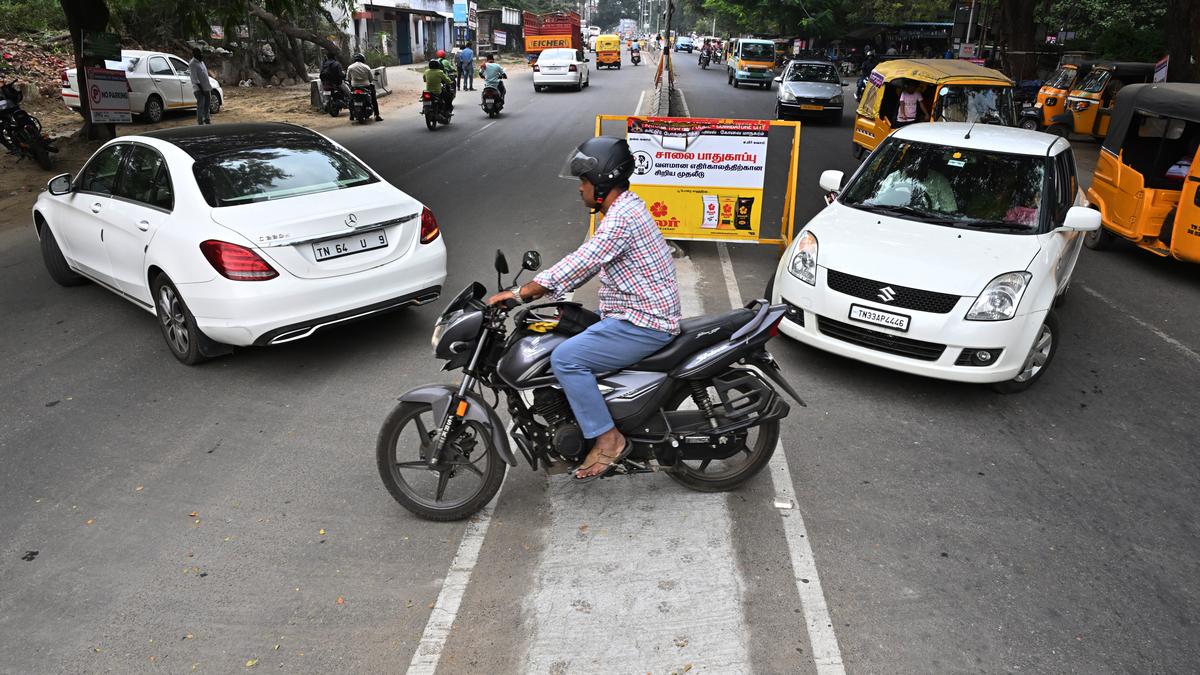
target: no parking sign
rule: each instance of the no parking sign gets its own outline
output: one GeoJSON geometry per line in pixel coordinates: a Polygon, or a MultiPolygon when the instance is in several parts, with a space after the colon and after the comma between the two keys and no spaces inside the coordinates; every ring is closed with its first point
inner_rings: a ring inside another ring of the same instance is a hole
{"type": "Polygon", "coordinates": [[[129,105],[129,90],[125,71],[91,67],[85,68],[86,77],[85,81],[92,123],[128,123],[132,121],[129,105]]]}

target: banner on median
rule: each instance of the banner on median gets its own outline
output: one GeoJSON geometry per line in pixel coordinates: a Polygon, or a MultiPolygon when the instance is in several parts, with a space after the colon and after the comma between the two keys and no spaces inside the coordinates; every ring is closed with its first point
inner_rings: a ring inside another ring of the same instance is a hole
{"type": "Polygon", "coordinates": [[[89,107],[92,123],[128,123],[132,122],[129,101],[129,89],[125,71],[91,67],[85,67],[85,78],[86,94],[89,98],[89,107]]]}
{"type": "Polygon", "coordinates": [[[770,121],[692,118],[629,117],[626,123],[627,140],[636,162],[630,186],[646,203],[664,236],[669,239],[702,239],[755,241],[759,240],[770,121]]]}

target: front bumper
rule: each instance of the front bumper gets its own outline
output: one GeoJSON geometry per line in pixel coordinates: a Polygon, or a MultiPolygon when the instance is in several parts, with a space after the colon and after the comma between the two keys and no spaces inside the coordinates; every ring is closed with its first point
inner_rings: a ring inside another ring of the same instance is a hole
{"type": "Polygon", "coordinates": [[[759,82],[768,81],[772,81],[774,77],[773,71],[765,71],[761,72],[757,71],[735,70],[734,77],[736,81],[754,81],[759,82]]]}
{"type": "Polygon", "coordinates": [[[446,251],[440,237],[429,244],[414,244],[414,250],[396,261],[367,270],[335,277],[312,279],[299,278],[281,270],[279,277],[263,282],[232,281],[219,276],[204,282],[178,285],[181,294],[192,312],[201,331],[214,340],[236,346],[274,344],[303,338],[322,328],[406,304],[421,304],[435,299],[446,277],[446,251]]]}
{"type": "Polygon", "coordinates": [[[799,115],[808,114],[824,114],[834,111],[841,113],[844,108],[843,104],[832,105],[826,101],[821,102],[813,101],[785,101],[780,98],[778,102],[782,111],[791,114],[799,115]]]}
{"type": "Polygon", "coordinates": [[[900,308],[834,291],[826,285],[826,268],[818,267],[817,286],[811,286],[792,276],[782,264],[777,271],[773,303],[786,302],[793,307],[780,324],[781,332],[808,345],[849,358],[890,369],[933,378],[971,383],[988,383],[1009,381],[1019,373],[1047,312],[1043,310],[1020,315],[1010,320],[993,322],[969,321],[963,319],[976,298],[963,296],[948,313],[940,314],[900,308]],[[849,319],[851,305],[910,316],[910,324],[906,332],[849,319]],[[986,366],[958,365],[965,349],[1001,350],[998,358],[986,366]]]}

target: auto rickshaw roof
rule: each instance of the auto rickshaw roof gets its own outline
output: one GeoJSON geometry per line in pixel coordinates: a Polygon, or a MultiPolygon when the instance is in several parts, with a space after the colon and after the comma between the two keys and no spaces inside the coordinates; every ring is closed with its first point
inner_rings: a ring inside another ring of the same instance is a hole
{"type": "Polygon", "coordinates": [[[1200,124],[1200,84],[1190,83],[1157,83],[1153,84],[1134,84],[1123,87],[1116,95],[1109,128],[1102,147],[1114,154],[1118,154],[1125,139],[1134,114],[1139,113],[1168,118],[1184,120],[1200,124]]]}
{"type": "Polygon", "coordinates": [[[956,80],[984,80],[993,81],[999,85],[1011,85],[1012,81],[999,71],[960,59],[898,59],[879,62],[873,70],[883,75],[885,82],[900,78],[905,78],[928,83],[938,83],[956,80]]]}
{"type": "Polygon", "coordinates": [[[1092,64],[1092,69],[1113,71],[1113,76],[1118,79],[1125,77],[1147,77],[1152,76],[1156,66],[1154,63],[1138,62],[1125,62],[1097,61],[1092,64]]]}

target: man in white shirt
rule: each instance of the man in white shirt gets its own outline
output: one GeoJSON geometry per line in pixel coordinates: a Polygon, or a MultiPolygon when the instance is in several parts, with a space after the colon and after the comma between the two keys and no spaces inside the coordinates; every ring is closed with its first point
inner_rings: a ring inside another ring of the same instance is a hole
{"type": "Polygon", "coordinates": [[[189,75],[197,105],[197,125],[211,124],[210,113],[211,84],[206,66],[204,62],[202,53],[199,48],[193,48],[192,52],[193,56],[189,63],[189,75]]]}
{"type": "Polygon", "coordinates": [[[360,52],[353,55],[353,61],[346,71],[351,87],[364,87],[369,90],[375,121],[382,121],[378,104],[372,69],[365,62],[365,57],[360,52]]]}

